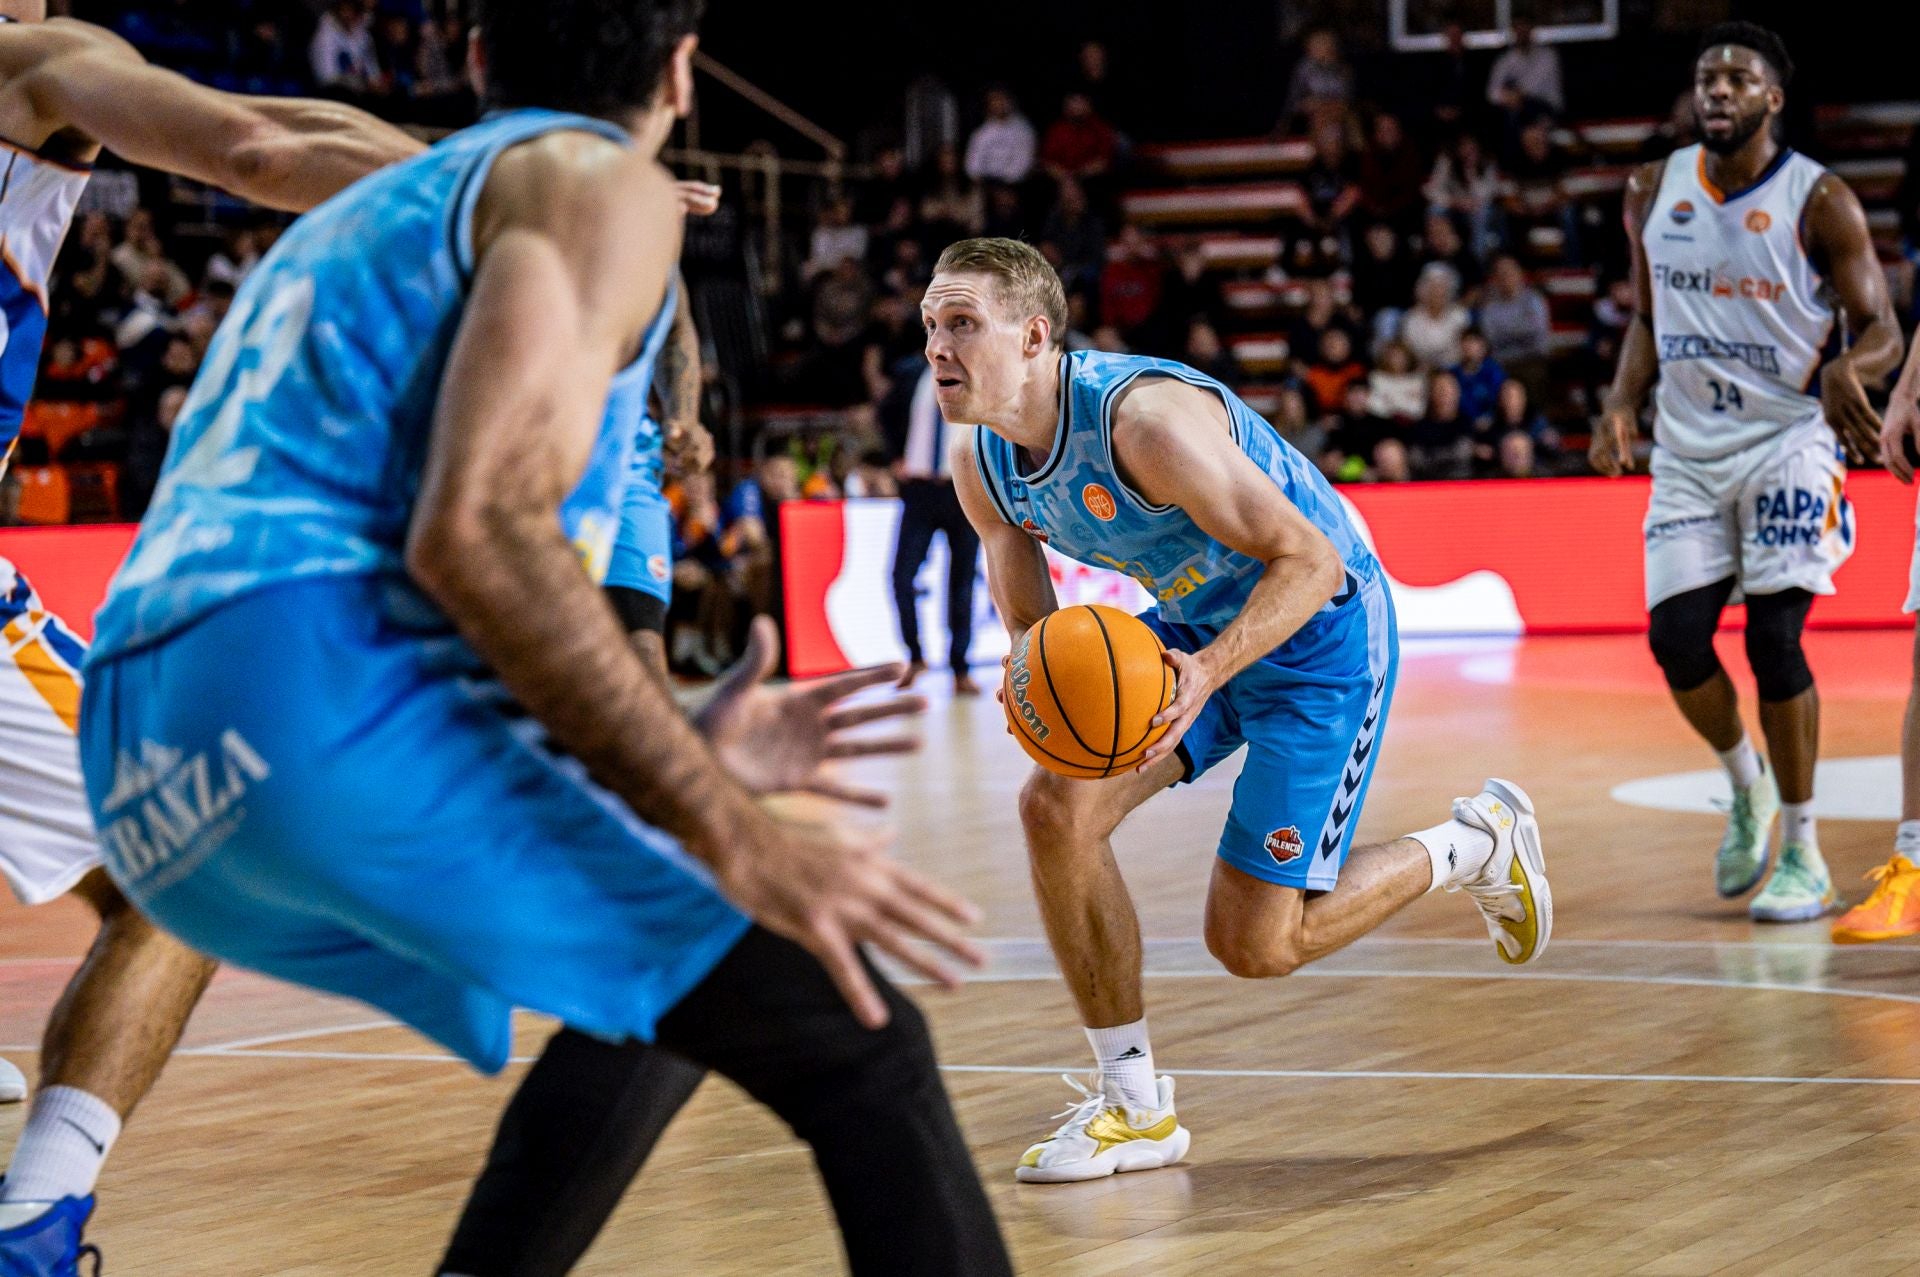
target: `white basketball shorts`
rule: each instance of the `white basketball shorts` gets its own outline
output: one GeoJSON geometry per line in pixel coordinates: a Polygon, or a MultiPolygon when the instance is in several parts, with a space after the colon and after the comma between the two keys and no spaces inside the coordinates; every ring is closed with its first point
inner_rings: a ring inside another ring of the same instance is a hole
{"type": "Polygon", "coordinates": [[[1644,524],[1646,601],[1649,609],[1668,598],[1732,577],[1736,582],[1735,598],[1799,588],[1815,594],[1833,594],[1832,576],[1854,551],[1855,516],[1845,493],[1846,466],[1836,437],[1818,416],[1759,446],[1722,458],[1696,462],[1657,448],[1652,461],[1652,496],[1644,524]]]}
{"type": "Polygon", "coordinates": [[[81,877],[101,863],[80,773],[76,736],[84,643],[50,612],[10,563],[0,561],[0,709],[0,873],[18,899],[29,905],[43,903],[67,892],[81,877]]]}

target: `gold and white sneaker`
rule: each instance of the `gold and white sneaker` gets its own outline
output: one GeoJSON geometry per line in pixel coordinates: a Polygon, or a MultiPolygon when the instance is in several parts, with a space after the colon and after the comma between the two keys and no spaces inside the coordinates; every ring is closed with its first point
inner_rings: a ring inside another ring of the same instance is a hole
{"type": "Polygon", "coordinates": [[[1184,1157],[1190,1145],[1190,1133],[1178,1124],[1173,1105],[1174,1081],[1170,1076],[1157,1079],[1157,1107],[1152,1110],[1136,1109],[1106,1097],[1103,1080],[1096,1076],[1091,1090],[1072,1076],[1061,1075],[1083,1098],[1057,1116],[1068,1119],[1051,1136],[1027,1149],[1015,1171],[1018,1181],[1037,1183],[1073,1182],[1101,1178],[1120,1172],[1147,1170],[1173,1165],[1184,1157]]]}
{"type": "Polygon", "coordinates": [[[1454,800],[1453,819],[1490,833],[1496,848],[1480,875],[1446,889],[1465,891],[1478,906],[1501,959],[1512,965],[1536,960],[1548,947],[1553,918],[1551,892],[1546,875],[1540,833],[1531,799],[1519,786],[1504,780],[1490,778],[1479,796],[1454,800]]]}

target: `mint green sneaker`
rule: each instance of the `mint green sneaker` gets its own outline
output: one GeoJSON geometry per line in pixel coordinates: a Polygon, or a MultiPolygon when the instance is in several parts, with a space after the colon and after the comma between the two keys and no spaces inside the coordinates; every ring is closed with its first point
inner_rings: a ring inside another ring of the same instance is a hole
{"type": "Polygon", "coordinates": [[[1772,769],[1768,765],[1752,785],[1734,790],[1726,832],[1716,854],[1715,873],[1717,891],[1724,898],[1739,897],[1758,883],[1768,868],[1772,828],[1780,808],[1779,793],[1772,769]]]}
{"type": "Polygon", "coordinates": [[[1768,922],[1791,922],[1815,919],[1829,912],[1839,901],[1818,847],[1789,841],[1782,846],[1777,866],[1762,891],[1750,902],[1749,911],[1753,920],[1768,922]]]}

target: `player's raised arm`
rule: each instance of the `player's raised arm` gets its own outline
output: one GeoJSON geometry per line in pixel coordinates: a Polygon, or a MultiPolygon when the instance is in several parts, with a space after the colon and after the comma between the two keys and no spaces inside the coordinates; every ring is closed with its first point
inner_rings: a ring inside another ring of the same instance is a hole
{"type": "Polygon", "coordinates": [[[1633,469],[1640,414],[1658,375],[1658,356],[1653,337],[1653,298],[1650,271],[1642,240],[1646,218],[1660,187],[1663,163],[1657,162],[1640,166],[1629,178],[1623,212],[1630,249],[1634,312],[1623,340],[1613,381],[1604,401],[1601,417],[1593,433],[1589,455],[1590,464],[1601,473],[1612,477],[1633,469]]]}
{"type": "Polygon", "coordinates": [[[679,248],[677,196],[667,175],[608,142],[564,135],[509,151],[497,164],[474,218],[477,265],[467,306],[447,364],[407,549],[408,568],[515,697],[597,780],[711,866],[723,890],[746,913],[819,955],[862,1020],[877,1026],[887,1015],[855,952],[865,940],[934,979],[952,982],[952,971],[906,944],[908,937],[929,940],[971,961],[979,955],[958,933],[967,905],[886,858],[880,836],[830,824],[806,828],[774,821],[723,767],[631,647],[561,530],[558,509],[589,461],[612,376],[631,354],[666,288],[679,248]]]}
{"type": "Polygon", "coordinates": [[[1807,252],[1833,288],[1849,336],[1846,351],[1822,366],[1821,397],[1824,414],[1856,462],[1868,462],[1880,456],[1881,421],[1868,400],[1865,385],[1877,385],[1901,363],[1902,337],[1862,207],[1853,191],[1838,176],[1824,175],[1809,197],[1804,216],[1807,252]]]}
{"type": "Polygon", "coordinates": [[[978,469],[973,431],[967,431],[955,444],[951,459],[956,494],[969,521],[979,536],[986,555],[988,582],[993,601],[1009,631],[1016,639],[1059,606],[1044,552],[1039,542],[1026,532],[1006,522],[993,507],[978,469]]]}
{"type": "Polygon", "coordinates": [[[130,162],[204,181],[257,204],[286,211],[305,211],[368,173],[422,151],[423,144],[393,126],[346,104],[318,100],[257,97],[216,91],[149,63],[117,37],[81,23],[55,22],[25,33],[55,50],[15,82],[37,114],[53,128],[76,130],[130,162]]]}
{"type": "Polygon", "coordinates": [[[1294,635],[1342,588],[1344,567],[1332,543],[1286,498],[1272,479],[1233,442],[1225,408],[1216,395],[1180,381],[1157,379],[1135,383],[1114,408],[1113,440],[1117,463],[1132,487],[1151,503],[1177,506],[1218,543],[1267,564],[1238,616],[1207,646],[1194,653],[1168,651],[1178,680],[1175,698],[1155,721],[1170,723],[1167,732],[1143,755],[1142,772],[1172,751],[1212,692],[1294,635]]]}

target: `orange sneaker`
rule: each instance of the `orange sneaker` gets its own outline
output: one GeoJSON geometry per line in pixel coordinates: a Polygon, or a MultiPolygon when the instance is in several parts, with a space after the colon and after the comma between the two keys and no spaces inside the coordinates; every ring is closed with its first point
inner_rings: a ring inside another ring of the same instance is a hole
{"type": "Polygon", "coordinates": [[[1870,870],[1865,877],[1878,884],[1870,897],[1834,922],[1831,940],[1843,944],[1868,943],[1920,934],[1920,871],[1920,867],[1897,852],[1888,863],[1870,870]]]}

